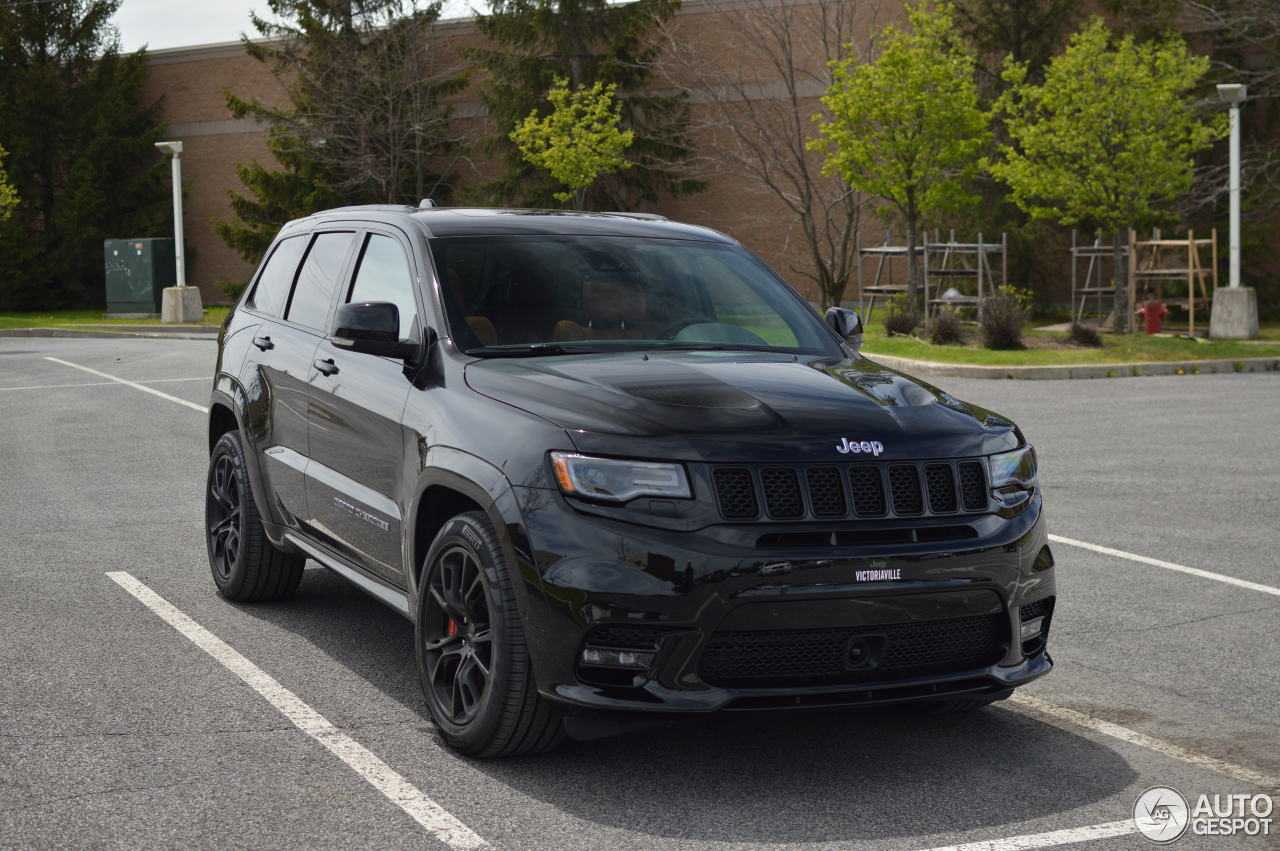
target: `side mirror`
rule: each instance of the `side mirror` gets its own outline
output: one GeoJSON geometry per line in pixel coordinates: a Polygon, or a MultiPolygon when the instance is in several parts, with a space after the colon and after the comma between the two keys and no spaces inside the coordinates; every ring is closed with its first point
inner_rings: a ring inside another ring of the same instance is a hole
{"type": "Polygon", "coordinates": [[[852,346],[856,347],[861,345],[863,331],[863,324],[857,312],[839,307],[829,307],[825,314],[825,319],[828,325],[843,339],[852,346]]]}
{"type": "Polygon", "coordinates": [[[402,341],[399,336],[399,313],[396,305],[386,302],[345,303],[338,310],[331,342],[338,347],[355,352],[408,360],[416,356],[420,347],[415,343],[402,341]]]}

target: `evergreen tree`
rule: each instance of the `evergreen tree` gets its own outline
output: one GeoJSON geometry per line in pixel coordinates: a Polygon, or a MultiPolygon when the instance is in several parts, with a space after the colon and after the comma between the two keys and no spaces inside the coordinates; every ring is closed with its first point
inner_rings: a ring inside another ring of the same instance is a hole
{"type": "Polygon", "coordinates": [[[688,101],[683,94],[665,95],[645,92],[658,51],[655,26],[675,14],[680,0],[644,0],[614,5],[604,0],[493,0],[490,13],[477,22],[489,45],[470,51],[470,56],[489,72],[482,97],[495,128],[487,150],[498,162],[502,172],[478,194],[485,203],[555,207],[554,195],[560,188],[556,181],[524,159],[509,135],[533,110],[545,115],[552,110],[545,97],[559,79],[567,80],[571,89],[591,88],[595,83],[615,86],[622,109],[621,128],[635,134],[626,156],[633,165],[596,182],[583,200],[586,209],[631,209],[643,202],[653,203],[662,195],[696,192],[703,184],[688,177],[682,165],[690,158],[688,101]]]}
{"type": "Polygon", "coordinates": [[[6,220],[11,216],[13,208],[17,206],[19,199],[16,191],[9,182],[3,164],[8,153],[0,146],[0,221],[6,220]]]}
{"type": "Polygon", "coordinates": [[[422,198],[447,196],[457,140],[450,130],[451,111],[441,100],[462,88],[465,79],[454,69],[443,67],[436,57],[428,29],[439,17],[440,3],[419,7],[415,0],[268,0],[273,19],[252,15],[253,25],[267,42],[243,41],[249,55],[267,65],[288,91],[288,103],[279,107],[231,94],[227,104],[236,117],[253,117],[268,126],[268,145],[279,168],[254,162],[239,165],[238,172],[248,194],[231,193],[235,219],[218,224],[222,238],[251,263],[258,260],[283,222],[341,203],[416,203],[422,198]]]}
{"type": "Polygon", "coordinates": [[[104,295],[102,243],[105,238],[155,236],[168,230],[164,158],[152,146],[162,136],[158,105],[143,102],[146,65],[145,52],[120,55],[117,35],[109,23],[121,0],[48,0],[41,3],[0,4],[0,142],[9,152],[5,169],[22,202],[0,226],[0,309],[45,309],[102,304],[104,295]]]}

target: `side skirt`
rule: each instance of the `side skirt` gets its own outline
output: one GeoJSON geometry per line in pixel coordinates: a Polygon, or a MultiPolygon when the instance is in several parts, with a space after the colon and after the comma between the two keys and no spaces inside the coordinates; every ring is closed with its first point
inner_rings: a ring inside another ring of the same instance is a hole
{"type": "Polygon", "coordinates": [[[303,539],[295,533],[290,532],[285,535],[286,540],[310,557],[411,621],[412,617],[408,596],[404,591],[394,588],[350,565],[338,557],[303,539]]]}

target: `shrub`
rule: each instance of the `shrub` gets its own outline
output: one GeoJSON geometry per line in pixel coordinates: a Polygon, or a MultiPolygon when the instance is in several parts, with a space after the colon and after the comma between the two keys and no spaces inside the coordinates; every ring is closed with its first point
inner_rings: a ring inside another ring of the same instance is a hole
{"type": "Polygon", "coordinates": [[[243,281],[223,281],[218,284],[219,289],[226,295],[229,301],[233,302],[237,302],[247,286],[247,282],[243,281]]]}
{"type": "Polygon", "coordinates": [[[1022,333],[1029,314],[1029,293],[1010,287],[1001,287],[984,304],[980,323],[983,345],[991,349],[1023,349],[1022,333]]]}
{"type": "Polygon", "coordinates": [[[886,331],[889,336],[900,335],[906,336],[912,334],[919,322],[914,305],[905,294],[900,294],[893,297],[889,302],[886,309],[884,323],[886,331]]]}
{"type": "Polygon", "coordinates": [[[1100,348],[1103,344],[1101,337],[1095,328],[1075,322],[1073,322],[1070,329],[1069,340],[1071,344],[1085,347],[1100,348]]]}
{"type": "Polygon", "coordinates": [[[960,344],[964,342],[964,332],[962,324],[957,314],[951,310],[941,309],[935,315],[926,325],[926,335],[930,342],[936,345],[947,345],[960,344]]]}

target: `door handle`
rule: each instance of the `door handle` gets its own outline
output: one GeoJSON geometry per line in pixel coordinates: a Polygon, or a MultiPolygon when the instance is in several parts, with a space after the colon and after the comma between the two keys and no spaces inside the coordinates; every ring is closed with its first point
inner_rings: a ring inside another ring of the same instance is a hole
{"type": "Polygon", "coordinates": [[[313,364],[316,369],[322,374],[326,376],[332,376],[340,371],[334,360],[330,358],[328,359],[316,359],[313,364]]]}
{"type": "Polygon", "coordinates": [[[262,351],[266,351],[274,348],[274,344],[269,336],[261,335],[253,338],[253,344],[262,351]]]}

